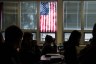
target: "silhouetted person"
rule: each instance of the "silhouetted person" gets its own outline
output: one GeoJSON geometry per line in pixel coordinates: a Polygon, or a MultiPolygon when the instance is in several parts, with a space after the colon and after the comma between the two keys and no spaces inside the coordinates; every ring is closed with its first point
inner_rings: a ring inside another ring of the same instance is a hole
{"type": "Polygon", "coordinates": [[[38,60],[37,56],[40,57],[40,55],[35,55],[40,53],[37,53],[37,51],[35,45],[36,47],[36,41],[33,41],[33,34],[29,32],[24,32],[22,43],[21,45],[20,56],[22,64],[37,64],[39,60],[38,60]]]}
{"type": "Polygon", "coordinates": [[[92,32],[93,37],[92,38],[90,41],[90,44],[86,46],[83,50],[80,51],[79,58],[79,62],[82,64],[96,64],[96,24],[94,24],[92,32]]]}
{"type": "Polygon", "coordinates": [[[35,63],[37,62],[38,64],[40,62],[41,52],[39,47],[37,43],[37,40],[33,40],[31,44],[32,50],[34,53],[35,59],[34,57],[35,63]]]}
{"type": "Polygon", "coordinates": [[[44,55],[48,53],[54,53],[55,51],[55,54],[57,50],[54,49],[57,49],[57,45],[56,47],[55,43],[53,43],[53,39],[52,36],[48,35],[46,35],[45,39],[45,43],[44,43],[42,51],[42,55],[44,55]],[[54,46],[51,46],[52,45],[54,46]]]}
{"type": "Polygon", "coordinates": [[[29,32],[24,32],[23,38],[21,46],[21,51],[26,50],[32,49],[31,48],[31,46],[33,34],[32,34],[29,32]]]}
{"type": "Polygon", "coordinates": [[[33,60],[34,56],[33,54],[34,52],[33,53],[31,47],[32,39],[33,35],[29,32],[24,32],[23,38],[20,51],[20,57],[22,64],[33,64],[34,62],[34,58],[33,60]]]}
{"type": "Polygon", "coordinates": [[[79,42],[81,37],[81,33],[76,30],[72,31],[72,32],[70,36],[68,41],[64,43],[64,56],[66,64],[78,64],[77,55],[76,45],[77,46],[79,46],[79,42]]]}
{"type": "Polygon", "coordinates": [[[11,25],[13,26],[9,26],[6,30],[5,28],[5,41],[3,49],[2,47],[2,52],[0,52],[1,53],[2,53],[0,56],[1,60],[0,58],[0,64],[20,64],[19,56],[18,53],[17,48],[19,48],[21,43],[22,36],[23,34],[20,28],[14,25],[11,25]]]}
{"type": "Polygon", "coordinates": [[[57,53],[57,44],[56,46],[57,42],[56,44],[56,40],[57,39],[53,38],[53,53],[57,53]]]}

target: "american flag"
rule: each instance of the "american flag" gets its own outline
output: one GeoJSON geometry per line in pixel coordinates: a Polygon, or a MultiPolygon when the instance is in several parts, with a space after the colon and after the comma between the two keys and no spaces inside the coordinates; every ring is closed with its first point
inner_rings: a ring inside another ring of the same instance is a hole
{"type": "Polygon", "coordinates": [[[40,32],[55,32],[56,30],[57,16],[57,2],[52,2],[54,1],[50,2],[40,2],[40,24],[39,22],[40,26],[40,32]]]}

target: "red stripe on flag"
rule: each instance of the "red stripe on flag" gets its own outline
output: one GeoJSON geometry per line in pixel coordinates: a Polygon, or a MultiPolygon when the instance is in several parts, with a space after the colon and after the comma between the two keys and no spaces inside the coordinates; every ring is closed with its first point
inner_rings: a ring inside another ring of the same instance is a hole
{"type": "Polygon", "coordinates": [[[40,21],[39,26],[40,24],[39,28],[40,26],[40,30],[42,33],[42,17],[40,15],[40,21]]]}

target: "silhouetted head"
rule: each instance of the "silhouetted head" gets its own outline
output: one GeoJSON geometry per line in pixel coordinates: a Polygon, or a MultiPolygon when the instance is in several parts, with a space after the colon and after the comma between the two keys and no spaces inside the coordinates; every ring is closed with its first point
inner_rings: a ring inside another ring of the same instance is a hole
{"type": "Polygon", "coordinates": [[[78,46],[79,44],[80,39],[81,37],[81,33],[79,31],[75,30],[73,32],[72,30],[70,37],[69,38],[70,44],[78,46]]]}
{"type": "Polygon", "coordinates": [[[31,46],[33,38],[33,34],[29,32],[24,32],[23,38],[21,46],[21,48],[26,50],[31,48],[31,46]]]}
{"type": "Polygon", "coordinates": [[[96,22],[93,27],[92,33],[93,37],[92,38],[90,41],[91,43],[89,44],[93,45],[96,45],[96,22]]]}
{"type": "Polygon", "coordinates": [[[25,32],[24,31],[23,40],[33,40],[33,34],[29,32],[25,32]]]}
{"type": "Polygon", "coordinates": [[[96,39],[96,22],[93,27],[92,34],[94,39],[94,36],[96,39]]]}
{"type": "Polygon", "coordinates": [[[52,36],[48,35],[47,36],[46,34],[45,41],[50,43],[54,41],[53,40],[52,36]]]}
{"type": "Polygon", "coordinates": [[[5,43],[10,46],[16,46],[16,47],[20,45],[23,33],[20,28],[14,25],[10,26],[5,30],[5,43]]]}
{"type": "Polygon", "coordinates": [[[32,46],[38,45],[37,44],[37,40],[33,40],[32,42],[32,46]]]}

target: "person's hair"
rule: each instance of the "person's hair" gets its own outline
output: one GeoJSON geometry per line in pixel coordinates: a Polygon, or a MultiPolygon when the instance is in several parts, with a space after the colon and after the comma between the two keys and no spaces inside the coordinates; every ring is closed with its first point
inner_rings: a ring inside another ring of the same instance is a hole
{"type": "Polygon", "coordinates": [[[30,37],[34,38],[33,37],[33,34],[29,32],[24,32],[23,39],[24,40],[29,38],[30,37]]]}
{"type": "Polygon", "coordinates": [[[79,31],[75,30],[74,29],[71,33],[71,34],[68,41],[70,41],[70,44],[74,44],[79,43],[76,41],[79,41],[77,40],[81,38],[81,33],[79,31]]]}
{"type": "Polygon", "coordinates": [[[52,36],[48,35],[46,35],[45,40],[47,42],[53,42],[53,40],[52,36]]]}
{"type": "Polygon", "coordinates": [[[92,33],[93,37],[96,37],[96,22],[93,27],[92,33]]]}
{"type": "Polygon", "coordinates": [[[91,43],[89,44],[93,45],[96,45],[96,22],[93,27],[92,33],[93,37],[92,38],[90,41],[91,43]]]}
{"type": "Polygon", "coordinates": [[[20,28],[14,25],[13,25],[9,26],[9,27],[5,29],[5,42],[13,43],[13,45],[15,41],[22,38],[23,34],[23,33],[20,28]]]}

